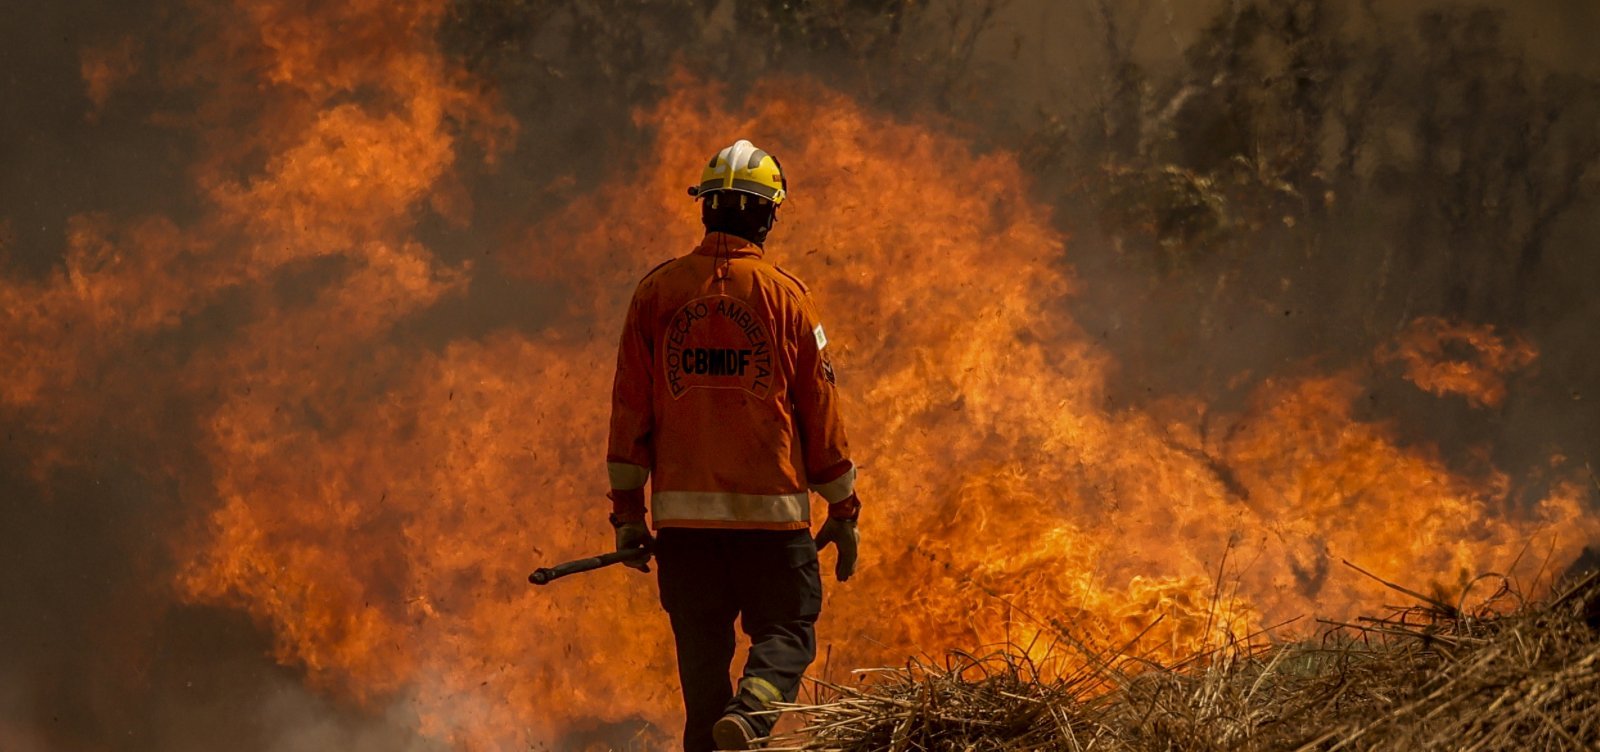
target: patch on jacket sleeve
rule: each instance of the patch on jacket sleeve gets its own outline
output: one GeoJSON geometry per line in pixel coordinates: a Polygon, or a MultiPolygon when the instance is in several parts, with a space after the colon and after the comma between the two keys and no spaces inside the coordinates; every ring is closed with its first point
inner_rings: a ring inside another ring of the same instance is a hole
{"type": "Polygon", "coordinates": [[[827,339],[822,324],[818,323],[813,330],[814,337],[819,351],[823,350],[826,346],[828,341],[827,339]]]}

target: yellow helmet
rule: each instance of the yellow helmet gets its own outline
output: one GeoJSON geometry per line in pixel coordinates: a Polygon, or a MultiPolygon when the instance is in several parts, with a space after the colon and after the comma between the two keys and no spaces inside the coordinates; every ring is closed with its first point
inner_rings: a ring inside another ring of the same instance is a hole
{"type": "Polygon", "coordinates": [[[754,195],[771,201],[774,206],[780,205],[786,198],[787,183],[776,158],[757,148],[747,140],[740,139],[714,156],[703,171],[698,185],[690,188],[689,193],[697,198],[716,191],[734,191],[754,195]]]}

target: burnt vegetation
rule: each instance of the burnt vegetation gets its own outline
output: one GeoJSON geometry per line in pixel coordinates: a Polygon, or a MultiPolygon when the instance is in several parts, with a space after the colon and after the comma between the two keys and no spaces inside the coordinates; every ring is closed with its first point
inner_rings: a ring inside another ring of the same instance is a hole
{"type": "Polygon", "coordinates": [[[804,717],[805,728],[775,741],[772,748],[795,750],[987,750],[1448,750],[1592,749],[1600,740],[1600,670],[1600,572],[1566,581],[1549,600],[1530,606],[1517,605],[1517,594],[1503,586],[1474,607],[1431,600],[1350,623],[1328,623],[1318,640],[1281,644],[1246,638],[1165,666],[1138,654],[1136,644],[1116,651],[1063,641],[1062,656],[1030,646],[1003,646],[985,654],[951,653],[943,661],[913,660],[905,668],[858,672],[849,683],[815,682],[815,701],[792,708],[804,717]],[[1064,672],[1057,669],[1063,657],[1080,668],[1064,672]]]}

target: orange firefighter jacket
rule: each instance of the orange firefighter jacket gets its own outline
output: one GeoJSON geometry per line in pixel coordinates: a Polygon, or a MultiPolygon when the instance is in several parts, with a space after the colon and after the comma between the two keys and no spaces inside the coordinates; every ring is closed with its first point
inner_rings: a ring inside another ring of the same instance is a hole
{"type": "Polygon", "coordinates": [[[762,258],[762,248],[734,236],[712,232],[692,253],[660,265],[640,282],[631,301],[619,347],[607,459],[613,498],[621,509],[629,497],[642,501],[646,479],[651,483],[650,504],[654,527],[796,530],[809,527],[809,488],[833,504],[853,497],[855,473],[837,411],[833,371],[825,351],[827,338],[803,283],[762,258]]]}

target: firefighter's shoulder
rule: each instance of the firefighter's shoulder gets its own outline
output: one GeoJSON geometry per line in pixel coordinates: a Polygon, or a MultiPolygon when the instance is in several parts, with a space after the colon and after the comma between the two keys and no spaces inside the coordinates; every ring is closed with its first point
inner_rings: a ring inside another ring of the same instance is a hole
{"type": "Polygon", "coordinates": [[[635,287],[635,295],[647,294],[648,291],[653,291],[659,284],[665,272],[677,262],[682,261],[682,256],[665,260],[653,267],[641,277],[635,287]]]}
{"type": "Polygon", "coordinates": [[[797,277],[776,264],[763,265],[773,271],[768,276],[787,289],[798,298],[804,298],[808,296],[809,290],[806,284],[797,277]]]}
{"type": "Polygon", "coordinates": [[[679,260],[679,258],[669,258],[652,267],[640,280],[641,285],[648,281],[659,272],[672,263],[679,260]]]}

